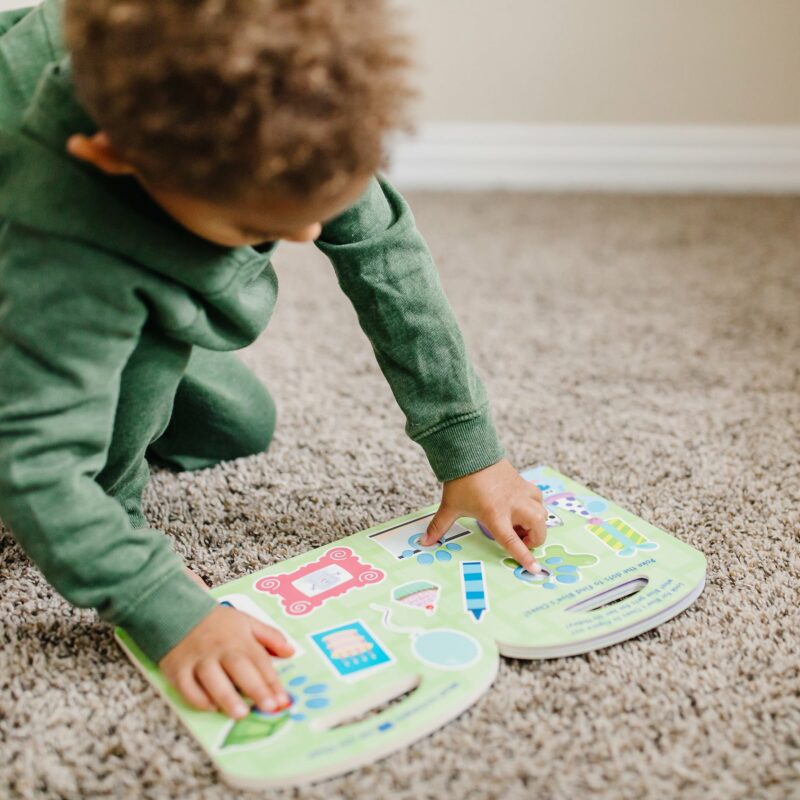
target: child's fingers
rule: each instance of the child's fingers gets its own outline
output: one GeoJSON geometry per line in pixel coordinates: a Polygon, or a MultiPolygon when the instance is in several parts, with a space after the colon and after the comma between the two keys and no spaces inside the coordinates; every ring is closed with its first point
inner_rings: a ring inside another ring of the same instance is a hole
{"type": "Polygon", "coordinates": [[[240,696],[226,673],[218,661],[208,659],[200,662],[196,668],[195,673],[197,681],[220,709],[229,716],[235,719],[240,719],[246,716],[250,712],[248,706],[240,696]]]}
{"type": "Polygon", "coordinates": [[[257,620],[253,620],[253,633],[257,641],[261,643],[272,655],[283,658],[290,657],[294,652],[293,647],[279,631],[257,620]]]}
{"type": "Polygon", "coordinates": [[[519,534],[515,531],[510,521],[499,518],[494,518],[487,525],[495,539],[523,568],[531,572],[537,572],[541,569],[526,546],[520,538],[519,534]]]}
{"type": "Polygon", "coordinates": [[[543,494],[541,490],[534,484],[528,482],[529,492],[530,496],[535,500],[541,503],[543,500],[543,494]]]}
{"type": "Polygon", "coordinates": [[[286,705],[290,702],[288,694],[285,691],[278,675],[271,660],[262,648],[255,646],[251,658],[262,677],[272,692],[280,708],[286,705]]]}
{"type": "Polygon", "coordinates": [[[259,709],[268,712],[274,711],[279,706],[272,690],[257,667],[248,656],[241,654],[224,658],[221,663],[228,676],[239,689],[243,693],[252,700],[259,709]]]}
{"type": "Polygon", "coordinates": [[[458,511],[441,504],[428,526],[426,533],[421,537],[420,542],[423,546],[429,546],[440,540],[443,535],[449,530],[459,517],[458,511]]]}
{"type": "Polygon", "coordinates": [[[531,539],[529,530],[520,525],[513,525],[514,529],[524,544],[529,550],[533,550],[536,546],[531,539]]]}
{"type": "Polygon", "coordinates": [[[187,669],[177,675],[174,682],[177,689],[190,704],[199,710],[208,711],[213,711],[218,710],[216,706],[201,686],[199,685],[191,671],[187,669]]]}
{"type": "Polygon", "coordinates": [[[524,538],[531,549],[544,543],[547,534],[546,525],[547,514],[542,505],[534,501],[523,506],[517,509],[513,515],[513,523],[525,529],[526,533],[524,538]]]}

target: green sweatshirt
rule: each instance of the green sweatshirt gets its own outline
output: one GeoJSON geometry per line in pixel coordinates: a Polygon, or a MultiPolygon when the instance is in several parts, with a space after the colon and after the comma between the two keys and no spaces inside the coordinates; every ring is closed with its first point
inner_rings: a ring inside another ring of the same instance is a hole
{"type": "MultiPolygon", "coordinates": [[[[0,517],[50,582],[71,604],[96,608],[104,619],[124,627],[156,662],[211,610],[214,601],[184,575],[182,565],[163,533],[148,526],[138,508],[148,472],[144,449],[161,435],[169,420],[175,389],[193,346],[219,351],[240,349],[253,341],[268,323],[277,296],[277,278],[269,259],[275,246],[224,248],[193,235],[165,214],[131,177],[109,177],[65,154],[66,137],[98,129],[75,100],[68,59],[61,36],[61,8],[58,0],[47,0],[33,11],[0,14],[0,517]],[[137,488],[130,497],[116,496],[105,477],[124,451],[131,462],[116,480],[137,488]],[[120,376],[135,358],[138,380],[132,389],[120,376]]],[[[472,367],[428,250],[401,195],[377,176],[353,206],[325,225],[317,246],[328,256],[406,419],[406,433],[423,447],[437,479],[446,481],[494,464],[502,455],[482,385],[472,367]]]]}

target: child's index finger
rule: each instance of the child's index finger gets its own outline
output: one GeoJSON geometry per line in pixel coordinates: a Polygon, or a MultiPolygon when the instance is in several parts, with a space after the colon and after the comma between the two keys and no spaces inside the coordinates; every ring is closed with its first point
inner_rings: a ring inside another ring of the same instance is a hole
{"type": "Polygon", "coordinates": [[[500,531],[495,533],[495,537],[507,552],[525,569],[533,573],[537,573],[541,572],[541,568],[528,548],[510,524],[501,526],[500,531]]]}
{"type": "Polygon", "coordinates": [[[542,569],[528,548],[510,523],[506,524],[496,520],[491,526],[485,524],[481,521],[477,521],[479,528],[490,538],[494,540],[499,544],[526,570],[537,575],[542,569]]]}

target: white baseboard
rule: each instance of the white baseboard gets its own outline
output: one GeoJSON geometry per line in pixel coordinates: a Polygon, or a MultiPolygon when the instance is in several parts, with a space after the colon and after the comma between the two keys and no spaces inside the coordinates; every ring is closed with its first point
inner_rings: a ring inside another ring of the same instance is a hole
{"type": "Polygon", "coordinates": [[[422,125],[413,137],[398,139],[392,144],[390,177],[400,188],[562,190],[660,192],[800,193],[800,126],[532,125],[456,123],[434,123],[422,125]]]}

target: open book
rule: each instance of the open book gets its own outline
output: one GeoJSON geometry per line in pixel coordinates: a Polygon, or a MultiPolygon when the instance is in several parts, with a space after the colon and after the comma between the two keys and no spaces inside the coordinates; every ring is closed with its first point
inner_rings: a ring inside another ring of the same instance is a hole
{"type": "Polygon", "coordinates": [[[242,787],[291,786],[324,779],[372,762],[418,740],[462,713],[491,686],[501,655],[527,659],[573,656],[629,639],[668,620],[692,603],[702,590],[707,566],[703,554],[545,466],[521,474],[541,488],[549,515],[547,542],[533,553],[545,570],[540,575],[524,571],[473,519],[462,518],[435,547],[423,547],[418,543],[437,506],[387,522],[211,590],[215,597],[281,630],[295,647],[295,656],[275,663],[292,701],[290,708],[270,714],[254,710],[236,723],[219,713],[195,711],[186,704],[124,631],[117,630],[118,641],[147,678],[167,699],[230,784],[242,787]]]}

